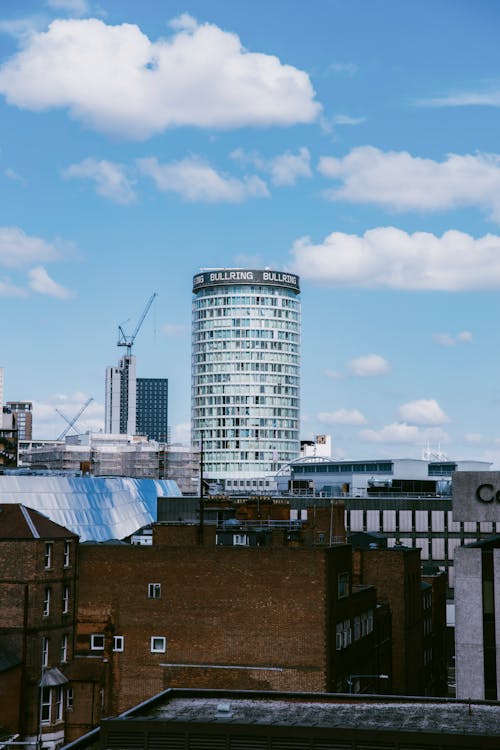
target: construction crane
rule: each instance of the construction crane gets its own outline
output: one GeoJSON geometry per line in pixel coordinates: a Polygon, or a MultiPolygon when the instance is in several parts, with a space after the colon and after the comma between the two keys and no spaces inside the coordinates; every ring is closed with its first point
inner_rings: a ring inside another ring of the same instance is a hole
{"type": "Polygon", "coordinates": [[[139,320],[134,331],[131,335],[126,335],[121,325],[118,326],[119,337],[118,339],[117,346],[125,346],[127,349],[127,355],[131,355],[132,346],[137,335],[152,304],[157,294],[156,292],[151,295],[139,320]]]}
{"type": "Polygon", "coordinates": [[[57,408],[55,408],[56,412],[67,422],[67,425],[61,434],[58,436],[57,441],[61,441],[66,436],[70,429],[74,429],[77,434],[77,430],[74,426],[83,413],[90,404],[94,399],[93,397],[90,397],[84,404],[80,409],[76,415],[71,419],[70,419],[63,413],[57,408]]]}

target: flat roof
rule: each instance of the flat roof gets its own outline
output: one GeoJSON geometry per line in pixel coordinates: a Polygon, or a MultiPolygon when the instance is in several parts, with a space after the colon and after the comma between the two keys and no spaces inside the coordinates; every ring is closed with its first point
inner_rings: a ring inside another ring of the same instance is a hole
{"type": "Polygon", "coordinates": [[[157,701],[161,696],[111,721],[118,722],[129,719],[176,723],[215,723],[256,726],[272,726],[318,728],[357,729],[361,727],[366,730],[436,733],[467,735],[500,735],[500,703],[454,701],[389,699],[363,696],[322,696],[305,698],[298,694],[290,694],[287,699],[270,697],[245,698],[222,691],[220,696],[208,697],[180,696],[177,689],[173,695],[164,694],[163,700],[157,701]]]}

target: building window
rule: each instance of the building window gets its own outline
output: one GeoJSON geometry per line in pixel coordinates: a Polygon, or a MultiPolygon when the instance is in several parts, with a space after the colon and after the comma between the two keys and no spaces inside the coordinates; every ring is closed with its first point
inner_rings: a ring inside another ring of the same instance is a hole
{"type": "Polygon", "coordinates": [[[338,598],[344,598],[349,596],[349,574],[346,572],[338,574],[338,598]]]}
{"type": "Polygon", "coordinates": [[[236,546],[243,546],[248,545],[248,535],[244,534],[233,534],[233,545],[236,546]]]}
{"type": "Polygon", "coordinates": [[[91,634],[91,650],[104,650],[105,642],[105,638],[103,634],[91,634]]]}
{"type": "Polygon", "coordinates": [[[354,619],[354,640],[359,640],[361,636],[361,619],[359,616],[355,616],[354,619]]]}
{"type": "Polygon", "coordinates": [[[73,688],[67,688],[66,697],[66,708],[69,712],[73,710],[73,688]]]}
{"type": "Polygon", "coordinates": [[[54,721],[58,722],[62,721],[63,717],[63,687],[59,685],[56,689],[55,713],[54,721]]]}
{"type": "Polygon", "coordinates": [[[45,542],[44,564],[45,569],[50,569],[52,566],[52,551],[53,545],[51,542],[47,542],[46,544],[45,542]]]}
{"type": "Polygon", "coordinates": [[[119,635],[121,636],[114,636],[113,641],[113,651],[118,652],[123,652],[124,650],[124,636],[119,635]]]}
{"type": "Polygon", "coordinates": [[[49,641],[48,637],[42,637],[42,667],[47,667],[48,665],[48,657],[49,641]]]}
{"type": "Polygon", "coordinates": [[[63,587],[62,608],[62,613],[66,615],[69,611],[69,589],[68,585],[63,587]]]}
{"type": "Polygon", "coordinates": [[[44,593],[43,608],[43,616],[45,617],[49,616],[50,612],[51,591],[50,587],[45,587],[44,593]]]}
{"type": "Polygon", "coordinates": [[[50,688],[46,687],[42,687],[41,708],[41,724],[49,724],[51,719],[51,700],[52,696],[50,688]]]}
{"type": "Polygon", "coordinates": [[[61,663],[64,663],[68,661],[68,637],[66,633],[62,637],[61,641],[60,654],[60,659],[61,663]]]}
{"type": "Polygon", "coordinates": [[[70,542],[65,540],[64,544],[63,557],[63,564],[65,568],[69,567],[70,565],[70,542]]]}
{"type": "Polygon", "coordinates": [[[151,639],[151,653],[166,653],[166,638],[164,637],[153,636],[151,639]]]}
{"type": "Polygon", "coordinates": [[[148,586],[148,598],[158,599],[161,598],[161,584],[159,583],[149,583],[148,586]]]}

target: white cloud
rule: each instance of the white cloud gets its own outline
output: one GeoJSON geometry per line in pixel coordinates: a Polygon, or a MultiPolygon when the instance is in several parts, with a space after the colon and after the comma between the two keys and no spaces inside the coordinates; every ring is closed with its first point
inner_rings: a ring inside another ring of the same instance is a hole
{"type": "Polygon", "coordinates": [[[419,399],[401,405],[398,410],[398,415],[403,422],[408,422],[419,425],[439,425],[444,424],[450,421],[448,417],[439,405],[435,399],[419,399]]]}
{"type": "Polygon", "coordinates": [[[45,262],[60,259],[61,255],[60,250],[53,245],[38,237],[27,235],[23,230],[18,227],[0,226],[0,265],[9,268],[22,268],[28,266],[34,262],[45,262]]]}
{"type": "Polygon", "coordinates": [[[171,439],[172,443],[180,443],[184,445],[190,445],[191,441],[191,426],[189,421],[184,423],[180,423],[172,427],[172,434],[171,439]]]}
{"type": "Polygon", "coordinates": [[[415,103],[419,106],[442,107],[477,106],[485,106],[500,107],[500,91],[496,90],[480,91],[459,92],[442,96],[420,99],[415,103]]]}
{"type": "Polygon", "coordinates": [[[337,73],[344,73],[352,77],[359,69],[359,65],[352,63],[334,63],[329,66],[328,70],[337,73]]]}
{"type": "Polygon", "coordinates": [[[392,423],[378,430],[370,429],[361,430],[358,435],[363,442],[380,444],[382,443],[424,445],[427,441],[440,442],[445,442],[450,438],[442,429],[437,427],[423,429],[417,426],[404,423],[392,423]]]}
{"type": "Polygon", "coordinates": [[[367,377],[376,376],[388,373],[390,370],[390,364],[380,355],[374,354],[367,355],[351,359],[348,365],[349,370],[352,375],[363,377],[367,377]]]}
{"type": "Polygon", "coordinates": [[[243,166],[250,165],[259,170],[270,174],[272,184],[279,186],[288,186],[295,185],[300,178],[311,176],[310,157],[310,151],[305,147],[300,147],[297,153],[287,151],[272,158],[266,159],[255,151],[246,151],[241,148],[235,149],[229,156],[243,166]]]}
{"type": "MultiPolygon", "coordinates": [[[[68,424],[56,411],[57,407],[70,421],[78,413],[83,405],[89,398],[88,394],[76,392],[72,394],[56,394],[49,396],[46,401],[33,401],[33,431],[35,439],[54,439],[60,435],[68,424]]],[[[83,433],[89,430],[94,432],[103,431],[104,425],[104,406],[93,400],[86,409],[75,425],[75,429],[68,430],[68,434],[83,433]]]]}
{"type": "Polygon", "coordinates": [[[326,237],[322,244],[314,245],[309,237],[300,238],[293,244],[292,253],[295,257],[293,268],[303,279],[341,286],[355,286],[367,288],[387,288],[409,290],[432,290],[453,291],[495,289],[500,288],[500,236],[489,234],[477,239],[465,233],[451,230],[438,237],[430,233],[420,232],[409,234],[394,227],[380,227],[366,231],[362,236],[334,232],[326,237]]]}
{"type": "Polygon", "coordinates": [[[326,371],[325,369],[325,374],[328,378],[336,380],[343,378],[343,374],[335,370],[327,369],[326,371]]]}
{"type": "Polygon", "coordinates": [[[201,159],[196,157],[189,157],[179,161],[164,164],[160,164],[156,158],[149,158],[139,159],[137,163],[142,173],[151,177],[159,190],[175,192],[190,201],[239,203],[249,198],[260,197],[269,197],[269,192],[264,182],[258,177],[254,175],[239,179],[218,173],[212,166],[201,159]]]}
{"type": "Polygon", "coordinates": [[[471,343],[473,339],[473,334],[469,331],[462,331],[455,335],[453,335],[446,333],[437,333],[433,334],[433,340],[437,343],[443,346],[448,347],[452,347],[459,343],[471,343]]]}
{"type": "Polygon", "coordinates": [[[127,170],[125,166],[105,160],[97,160],[93,158],[86,158],[82,162],[71,165],[62,171],[62,176],[67,179],[76,178],[81,178],[93,180],[96,186],[96,190],[98,194],[119,204],[127,205],[133,203],[137,197],[133,187],[133,183],[127,175],[127,170]]]}
{"type": "Polygon", "coordinates": [[[366,419],[360,411],[356,409],[351,410],[341,409],[334,412],[320,412],[317,417],[318,421],[327,424],[354,425],[366,424],[366,419]]]}
{"type": "Polygon", "coordinates": [[[162,331],[166,336],[171,337],[184,336],[187,332],[187,327],[181,324],[177,324],[165,323],[162,327],[162,331]]]}
{"type": "Polygon", "coordinates": [[[98,131],[141,139],[175,126],[230,128],[249,126],[284,126],[315,121],[321,109],[307,73],[290,65],[282,64],[276,56],[246,51],[236,34],[224,31],[213,24],[198,25],[183,15],[184,20],[170,38],[151,41],[135,24],[109,25],[98,19],[57,19],[50,24],[46,32],[28,35],[21,50],[0,66],[0,90],[10,104],[35,111],[66,107],[72,116],[98,131]]]}
{"type": "Polygon", "coordinates": [[[3,172],[5,176],[14,181],[16,181],[24,185],[26,185],[27,184],[25,179],[14,170],[10,168],[6,168],[3,172]]]}
{"type": "Polygon", "coordinates": [[[287,152],[278,156],[271,160],[269,167],[272,184],[279,186],[288,186],[295,185],[299,178],[311,176],[310,159],[310,154],[308,148],[300,147],[298,154],[287,152]]]}
{"type": "Polygon", "coordinates": [[[347,115],[340,114],[333,117],[332,121],[334,125],[347,125],[353,126],[364,123],[367,118],[361,117],[354,117],[347,115]]]}
{"type": "Polygon", "coordinates": [[[82,16],[88,14],[90,10],[87,0],[46,0],[47,6],[55,10],[65,12],[77,16],[82,16]]]}
{"type": "Polygon", "coordinates": [[[67,299],[73,296],[73,292],[54,281],[48,274],[46,270],[41,265],[32,269],[28,272],[29,282],[29,286],[36,292],[61,299],[67,299]]]}
{"type": "Polygon", "coordinates": [[[477,444],[481,442],[482,440],[482,435],[479,433],[466,433],[464,436],[465,441],[468,443],[473,444],[477,444]]]}
{"type": "Polygon", "coordinates": [[[318,167],[319,171],[326,176],[342,182],[341,186],[326,191],[325,196],[333,201],[341,200],[378,204],[394,211],[406,211],[410,210],[429,211],[447,210],[468,206],[478,207],[489,213],[495,221],[500,221],[500,155],[480,153],[473,155],[450,154],[443,162],[413,156],[407,152],[384,152],[368,145],[354,149],[343,158],[321,157],[318,167]]]}
{"type": "Polygon", "coordinates": [[[0,297],[25,297],[28,295],[28,291],[23,287],[18,286],[11,283],[9,279],[0,280],[0,297]]]}

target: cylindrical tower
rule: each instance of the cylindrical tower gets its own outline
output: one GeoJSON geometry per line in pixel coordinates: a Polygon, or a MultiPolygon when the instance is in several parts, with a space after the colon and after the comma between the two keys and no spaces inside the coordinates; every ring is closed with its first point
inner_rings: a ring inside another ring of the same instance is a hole
{"type": "Polygon", "coordinates": [[[193,277],[192,332],[192,437],[194,446],[203,441],[205,478],[234,486],[239,479],[239,487],[251,487],[253,478],[273,475],[282,464],[298,457],[300,449],[299,433],[300,421],[300,346],[301,322],[299,278],[293,274],[270,270],[216,269],[203,271],[193,277]]]}

